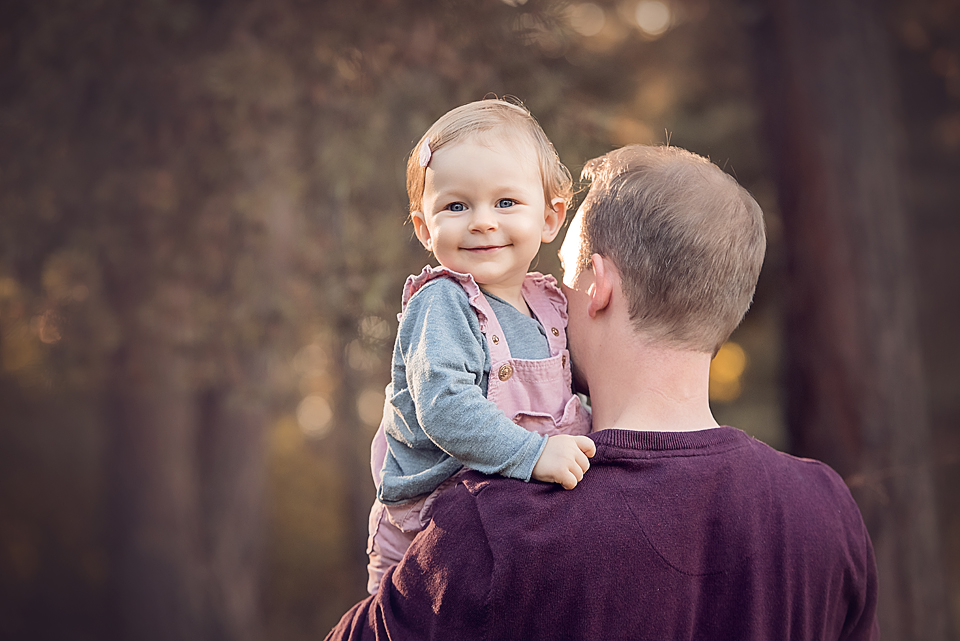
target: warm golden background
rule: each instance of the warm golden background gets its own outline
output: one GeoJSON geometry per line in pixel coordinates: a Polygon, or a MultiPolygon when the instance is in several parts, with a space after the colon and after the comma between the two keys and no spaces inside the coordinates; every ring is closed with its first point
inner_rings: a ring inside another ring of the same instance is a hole
{"type": "MultiPolygon", "coordinates": [[[[366,448],[379,419],[403,279],[428,260],[405,223],[404,157],[429,124],[449,108],[492,94],[519,96],[534,113],[575,175],[586,160],[625,143],[672,143],[711,157],[753,192],[767,213],[770,248],[753,311],[715,362],[712,384],[716,415],[779,448],[824,459],[848,480],[872,533],[880,565],[885,640],[956,640],[960,619],[960,7],[956,0],[576,0],[419,0],[8,0],[0,4],[0,638],[36,640],[317,639],[363,594],[366,514],[373,493],[366,448]]],[[[537,269],[558,273],[554,246],[544,248],[537,269]]]]}

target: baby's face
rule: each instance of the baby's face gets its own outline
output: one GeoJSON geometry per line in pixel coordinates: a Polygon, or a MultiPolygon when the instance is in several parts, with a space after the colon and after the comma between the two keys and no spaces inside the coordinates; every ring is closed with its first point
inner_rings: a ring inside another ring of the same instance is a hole
{"type": "Polygon", "coordinates": [[[493,137],[482,140],[468,140],[439,149],[433,154],[425,176],[422,211],[412,214],[417,235],[426,248],[434,253],[440,263],[453,271],[470,274],[487,292],[496,295],[518,291],[541,243],[553,240],[563,221],[564,207],[562,200],[546,203],[539,167],[534,152],[521,146],[508,145],[493,137]]]}

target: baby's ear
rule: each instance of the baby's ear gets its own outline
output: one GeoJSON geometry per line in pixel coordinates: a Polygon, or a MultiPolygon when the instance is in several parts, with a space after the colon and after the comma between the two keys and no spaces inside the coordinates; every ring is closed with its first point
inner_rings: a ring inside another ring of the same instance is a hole
{"type": "Polygon", "coordinates": [[[432,251],[432,239],[423,213],[419,211],[415,211],[410,214],[416,236],[421,243],[428,251],[432,251]]]}
{"type": "Polygon", "coordinates": [[[550,243],[557,235],[565,220],[567,204],[566,200],[562,198],[555,198],[549,202],[545,209],[544,224],[541,237],[542,243],[550,243]]]}

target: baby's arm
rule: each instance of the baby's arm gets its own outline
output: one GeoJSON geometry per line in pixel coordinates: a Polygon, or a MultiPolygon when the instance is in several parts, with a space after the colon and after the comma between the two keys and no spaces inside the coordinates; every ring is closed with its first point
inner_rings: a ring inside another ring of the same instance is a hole
{"type": "Polygon", "coordinates": [[[566,489],[572,489],[582,480],[583,476],[590,466],[588,458],[594,456],[596,452],[595,443],[587,436],[556,435],[549,438],[545,447],[532,472],[532,478],[541,481],[559,483],[566,489]]]}
{"type": "MultiPolygon", "coordinates": [[[[462,288],[456,283],[438,279],[422,289],[409,301],[398,335],[398,344],[405,369],[406,382],[419,426],[432,445],[458,460],[461,464],[481,472],[528,480],[547,445],[548,438],[524,429],[512,421],[492,402],[485,397],[480,386],[485,364],[484,339],[475,313],[470,307],[462,288]]],[[[396,398],[397,404],[405,404],[404,398],[396,398]]],[[[559,475],[554,464],[554,475],[559,475]]]]}

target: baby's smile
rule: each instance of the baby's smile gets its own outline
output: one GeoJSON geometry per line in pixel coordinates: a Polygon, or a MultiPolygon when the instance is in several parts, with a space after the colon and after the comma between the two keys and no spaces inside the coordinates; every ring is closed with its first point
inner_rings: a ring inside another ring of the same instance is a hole
{"type": "Polygon", "coordinates": [[[473,252],[480,253],[487,253],[507,247],[509,245],[484,245],[486,246],[468,247],[463,247],[462,249],[473,252]]]}

